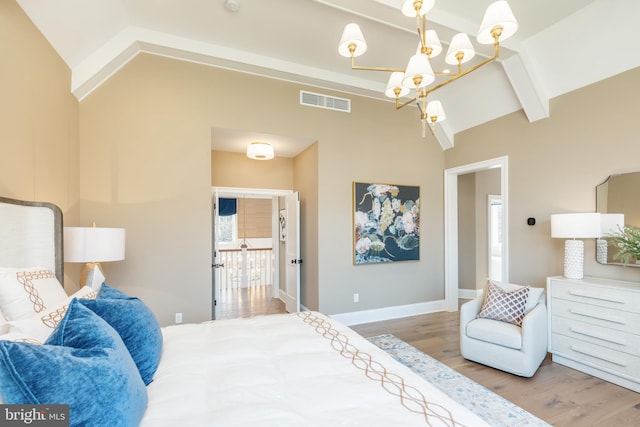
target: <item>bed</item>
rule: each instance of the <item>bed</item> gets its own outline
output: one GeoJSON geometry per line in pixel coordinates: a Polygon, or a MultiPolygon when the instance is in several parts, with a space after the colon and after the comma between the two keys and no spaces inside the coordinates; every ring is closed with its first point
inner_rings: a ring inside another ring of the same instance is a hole
{"type": "Polygon", "coordinates": [[[70,295],[62,289],[62,216],[58,207],[45,203],[32,203],[0,198],[0,287],[0,308],[7,310],[0,319],[0,394],[4,402],[14,404],[68,404],[71,425],[166,427],[173,426],[422,426],[484,426],[488,424],[346,326],[318,312],[305,312],[160,327],[144,302],[105,284],[98,290],[84,288],[70,295]],[[12,275],[18,270],[49,271],[45,278],[32,277],[26,312],[18,305],[7,305],[3,295],[12,287],[18,288],[12,275]],[[9,255],[16,246],[16,239],[20,241],[20,256],[9,255]],[[35,292],[42,303],[33,303],[35,292]],[[36,314],[30,312],[37,305],[36,314]]]}

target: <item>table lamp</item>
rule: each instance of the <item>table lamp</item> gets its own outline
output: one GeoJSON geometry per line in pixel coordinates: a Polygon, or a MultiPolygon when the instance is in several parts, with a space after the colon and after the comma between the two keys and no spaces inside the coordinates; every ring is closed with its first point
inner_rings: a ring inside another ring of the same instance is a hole
{"type": "Polygon", "coordinates": [[[601,237],[601,213],[571,213],[569,214],[557,214],[551,215],[551,234],[553,238],[565,238],[564,273],[564,277],[572,279],[583,279],[584,252],[584,242],[576,239],[589,238],[597,238],[601,237]]]}
{"type": "Polygon", "coordinates": [[[64,262],[79,263],[85,263],[80,280],[80,287],[87,285],[98,291],[105,278],[100,262],[107,262],[124,260],[125,254],[125,228],[109,228],[97,227],[91,227],[64,227],[64,262]]]}

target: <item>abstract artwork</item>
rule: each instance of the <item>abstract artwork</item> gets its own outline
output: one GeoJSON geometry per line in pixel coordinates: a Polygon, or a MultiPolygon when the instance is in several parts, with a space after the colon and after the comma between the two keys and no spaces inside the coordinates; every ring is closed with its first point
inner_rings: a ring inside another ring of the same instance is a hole
{"type": "Polygon", "coordinates": [[[409,186],[353,182],[353,234],[354,238],[353,257],[353,264],[385,263],[389,262],[419,260],[420,224],[420,201],[419,196],[420,190],[418,186],[409,186]]]}

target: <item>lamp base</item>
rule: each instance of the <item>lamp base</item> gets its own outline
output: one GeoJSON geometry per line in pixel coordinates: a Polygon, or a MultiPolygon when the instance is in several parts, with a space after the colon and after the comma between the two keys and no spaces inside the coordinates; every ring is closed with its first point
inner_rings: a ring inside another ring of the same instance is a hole
{"type": "Polygon", "coordinates": [[[99,290],[101,286],[105,279],[100,263],[86,263],[82,270],[80,280],[80,287],[88,286],[97,291],[99,290]]]}
{"type": "Polygon", "coordinates": [[[596,259],[599,263],[603,264],[607,264],[608,262],[608,241],[604,239],[597,239],[596,242],[596,259]]]}
{"type": "Polygon", "coordinates": [[[565,243],[564,272],[564,277],[572,279],[583,279],[584,250],[584,242],[581,240],[566,240],[565,243]]]}

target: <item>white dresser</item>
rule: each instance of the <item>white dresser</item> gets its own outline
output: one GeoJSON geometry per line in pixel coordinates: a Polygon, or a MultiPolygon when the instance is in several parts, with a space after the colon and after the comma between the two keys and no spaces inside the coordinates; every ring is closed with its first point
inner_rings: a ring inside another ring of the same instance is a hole
{"type": "Polygon", "coordinates": [[[552,354],[553,361],[570,367],[630,389],[640,393],[640,283],[626,282],[588,277],[581,279],[569,279],[561,277],[548,277],[547,282],[547,300],[549,320],[549,350],[552,354]]]}

